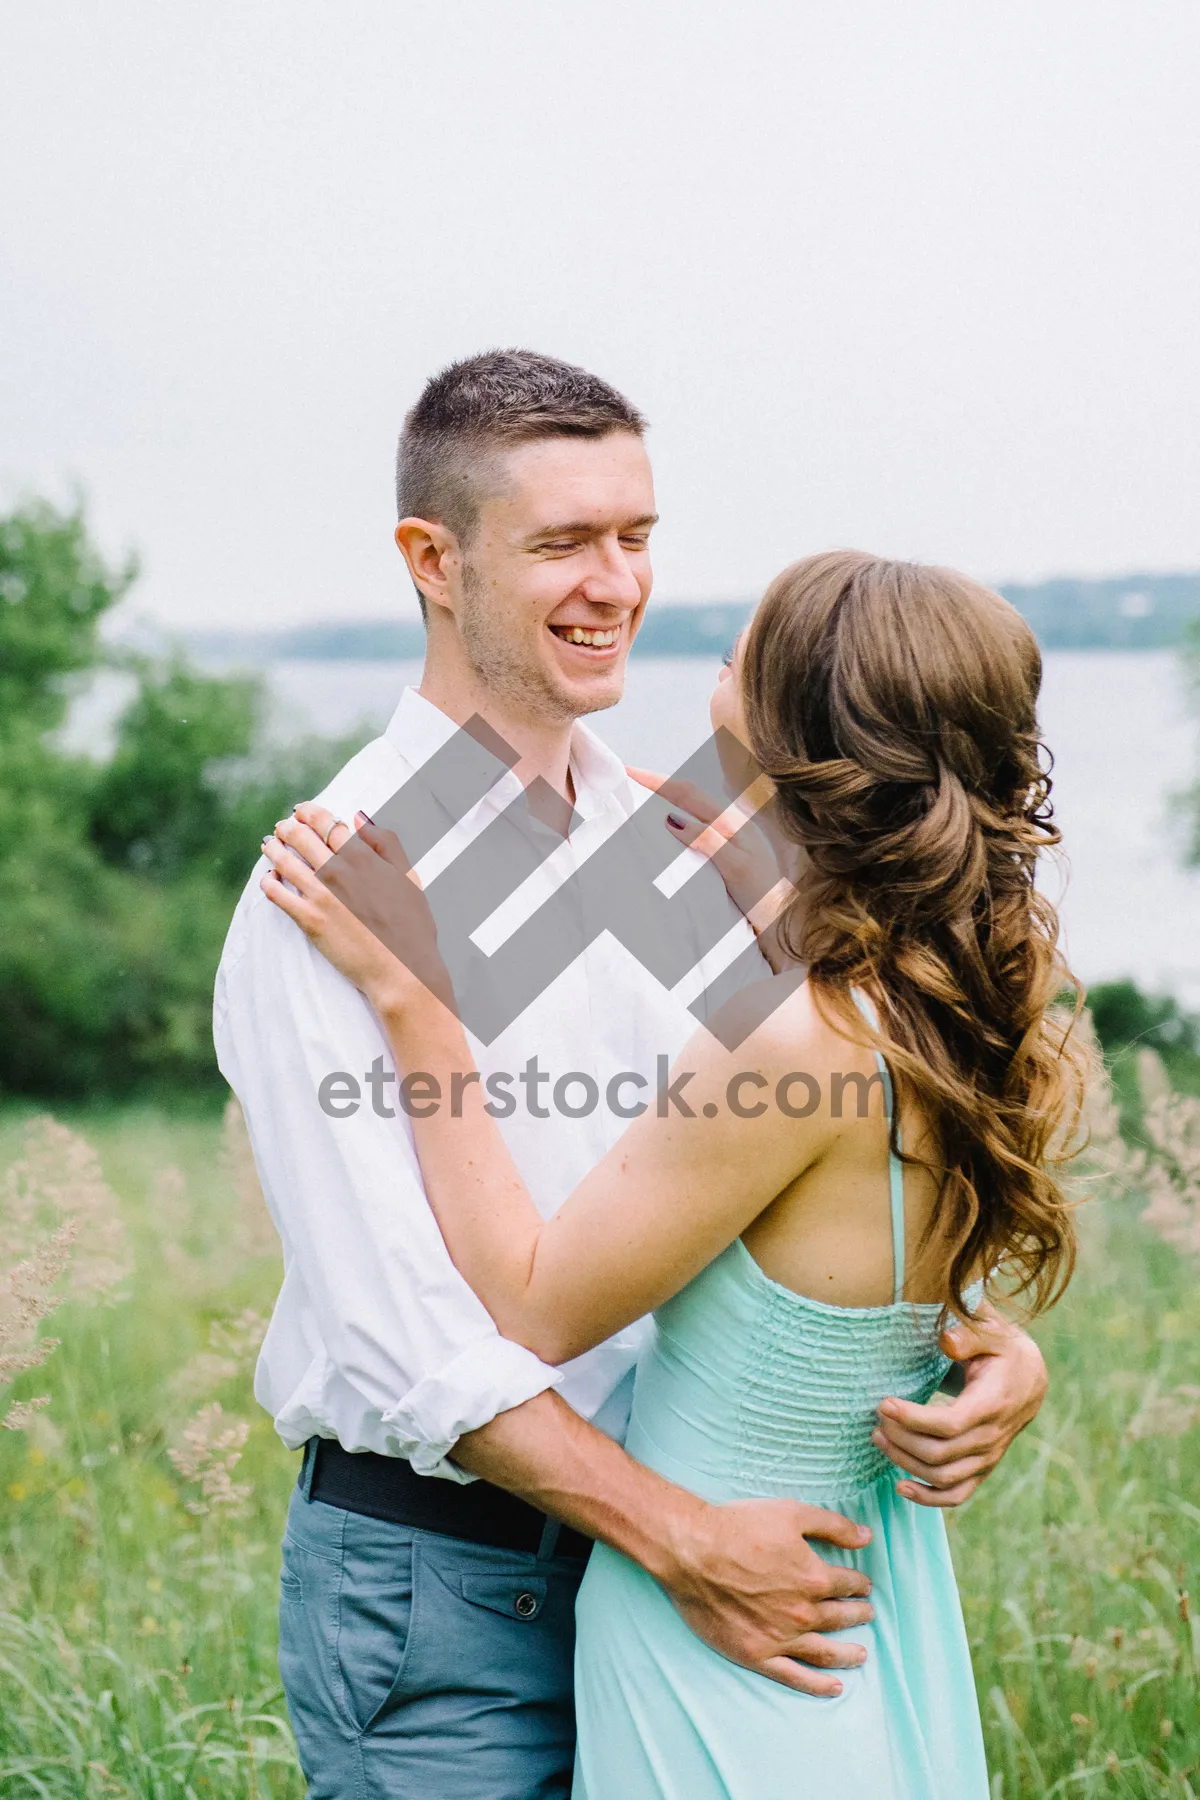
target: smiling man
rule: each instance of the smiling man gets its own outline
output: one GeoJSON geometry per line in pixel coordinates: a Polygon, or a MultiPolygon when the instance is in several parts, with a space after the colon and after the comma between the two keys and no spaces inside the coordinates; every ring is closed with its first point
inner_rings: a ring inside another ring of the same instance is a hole
{"type": "Polygon", "coordinates": [[[656,519],[652,473],[643,442],[644,421],[628,401],[586,371],[513,351],[472,359],[431,380],[406,422],[398,453],[396,541],[414,579],[429,638],[420,694],[459,723],[474,711],[496,726],[546,780],[571,799],[571,727],[580,716],[615,705],[622,693],[626,660],[651,591],[650,534],[656,519]]]}
{"type": "MultiPolygon", "coordinates": [[[[425,1198],[409,1120],[399,1104],[388,1042],[364,998],[260,892],[261,863],[237,908],[218,976],[214,1024],[220,1065],[243,1105],[264,1190],[284,1245],[285,1279],[259,1363],[255,1389],[287,1446],[306,1451],[284,1541],[280,1667],[312,1797],[434,1796],[441,1800],[562,1800],[571,1782],[573,1605],[592,1540],[600,1538],[649,1570],[696,1632],[733,1661],[816,1696],[837,1692],[836,1670],[862,1660],[854,1644],[826,1635],[870,1618],[866,1578],[815,1553],[810,1537],[854,1551],[865,1539],[850,1521],[792,1500],[712,1506],[633,1461],[621,1447],[636,1360],[654,1327],[645,1320],[557,1370],[503,1337],[451,1263],[425,1198]],[[355,1071],[381,1100],[336,1118],[317,1098],[331,1070],[355,1071]]],[[[465,814],[446,804],[445,846],[465,846],[532,783],[561,801],[545,880],[564,881],[646,801],[620,763],[578,720],[619,700],[627,657],[651,590],[649,537],[657,515],[641,414],[601,379],[549,358],[515,350],[472,357],[432,379],[406,421],[398,457],[399,546],[419,595],[429,640],[421,687],[405,691],[385,732],[348,763],[320,798],[341,819],[375,811],[478,714],[518,753],[518,764],[465,814]]],[[[603,931],[491,1044],[475,1046],[480,1074],[543,1065],[583,1073],[598,1089],[676,1055],[696,1025],[692,1014],[603,931]]],[[[1039,1406],[1045,1372],[1028,1338],[1000,1331],[968,1345],[968,1392],[950,1408],[898,1407],[881,1425],[893,1458],[928,1484],[913,1495],[930,1505],[965,1498],[1039,1406]]],[[[540,1211],[549,1215],[619,1137],[624,1119],[600,1107],[583,1116],[514,1107],[501,1128],[540,1211]]],[[[688,931],[687,895],[720,878],[699,860],[679,917],[688,931]]],[[[750,931],[726,897],[730,930],[750,931]]]]}

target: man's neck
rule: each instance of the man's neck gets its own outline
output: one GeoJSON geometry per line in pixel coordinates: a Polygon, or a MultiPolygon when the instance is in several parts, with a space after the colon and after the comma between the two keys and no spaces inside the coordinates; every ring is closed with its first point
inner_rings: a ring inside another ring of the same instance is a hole
{"type": "MultiPolygon", "coordinates": [[[[527,788],[539,777],[571,805],[575,797],[570,765],[573,720],[549,722],[512,709],[477,681],[446,676],[426,659],[418,692],[460,727],[473,717],[480,716],[519,756],[514,771],[527,788]]],[[[561,821],[553,820],[566,834],[566,814],[561,821]]]]}

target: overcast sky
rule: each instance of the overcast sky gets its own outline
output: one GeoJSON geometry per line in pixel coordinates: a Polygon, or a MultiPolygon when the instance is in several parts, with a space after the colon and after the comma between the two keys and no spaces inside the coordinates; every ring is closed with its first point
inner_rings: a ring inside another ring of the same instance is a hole
{"type": "Polygon", "coordinates": [[[660,502],[656,591],[666,598],[752,595],[792,557],[837,543],[958,564],[985,578],[1200,567],[1200,9],[1194,0],[751,0],[739,7],[707,0],[182,0],[9,0],[0,13],[0,498],[82,485],[103,544],[142,553],[137,609],[175,623],[265,624],[414,611],[390,537],[392,448],[403,412],[434,367],[489,345],[524,344],[585,363],[626,390],[650,416],[660,502]]]}

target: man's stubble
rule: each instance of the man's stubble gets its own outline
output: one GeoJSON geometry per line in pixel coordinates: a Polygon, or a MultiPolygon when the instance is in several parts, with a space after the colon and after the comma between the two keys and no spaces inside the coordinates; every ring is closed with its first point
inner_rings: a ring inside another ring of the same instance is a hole
{"type": "Polygon", "coordinates": [[[621,696],[587,698],[558,688],[529,643],[512,632],[489,604],[486,583],[471,558],[463,557],[460,637],[469,666],[488,692],[510,713],[551,725],[569,724],[579,717],[614,706],[621,696]]]}

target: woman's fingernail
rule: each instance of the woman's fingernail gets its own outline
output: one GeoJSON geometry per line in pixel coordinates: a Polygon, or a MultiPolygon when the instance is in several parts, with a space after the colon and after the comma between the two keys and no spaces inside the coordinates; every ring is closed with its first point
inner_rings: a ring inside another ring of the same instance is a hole
{"type": "Polygon", "coordinates": [[[686,821],[678,815],[672,812],[668,812],[666,816],[668,825],[677,830],[685,828],[686,821]]]}
{"type": "Polygon", "coordinates": [[[360,808],[355,814],[355,820],[363,820],[367,823],[373,826],[375,822],[371,816],[360,808]]]}

